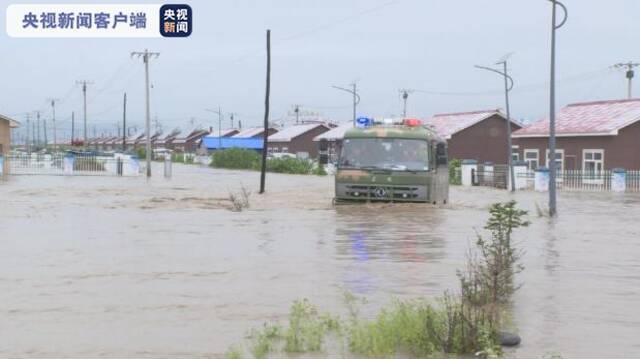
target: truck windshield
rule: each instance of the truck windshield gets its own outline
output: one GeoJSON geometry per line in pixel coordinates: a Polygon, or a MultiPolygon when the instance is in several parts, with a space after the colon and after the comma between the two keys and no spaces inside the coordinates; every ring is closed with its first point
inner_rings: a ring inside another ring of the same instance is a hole
{"type": "Polygon", "coordinates": [[[425,171],[429,170],[429,148],[427,140],[413,139],[369,138],[344,139],[339,164],[342,167],[365,169],[381,169],[399,171],[425,171]]]}

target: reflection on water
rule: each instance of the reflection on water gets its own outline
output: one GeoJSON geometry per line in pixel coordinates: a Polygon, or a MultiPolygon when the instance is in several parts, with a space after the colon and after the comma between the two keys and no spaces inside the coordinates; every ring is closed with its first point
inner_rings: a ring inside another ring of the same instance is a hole
{"type": "MultiPolygon", "coordinates": [[[[343,311],[342,289],[369,299],[363,314],[370,315],[393,298],[438,297],[444,290],[457,288],[456,269],[462,267],[466,250],[474,242],[476,230],[482,233],[489,203],[513,198],[507,192],[484,188],[452,188],[450,206],[437,208],[427,205],[331,205],[332,179],[327,177],[268,175],[266,196],[252,195],[250,210],[236,214],[228,210],[227,192],[258,183],[259,174],[175,165],[173,179],[152,178],[150,184],[141,178],[14,177],[0,187],[0,357],[200,357],[219,354],[244,337],[247,329],[266,320],[283,319],[292,300],[305,296],[325,310],[343,311]]],[[[603,193],[560,193],[560,217],[553,221],[535,216],[535,205],[547,203],[544,194],[526,192],[514,195],[520,206],[530,211],[533,225],[514,234],[525,252],[525,271],[518,277],[523,286],[515,295],[514,322],[523,337],[523,345],[511,353],[523,358],[540,357],[547,352],[559,352],[566,358],[587,357],[627,358],[640,351],[637,334],[640,329],[640,196],[603,193]]]]}

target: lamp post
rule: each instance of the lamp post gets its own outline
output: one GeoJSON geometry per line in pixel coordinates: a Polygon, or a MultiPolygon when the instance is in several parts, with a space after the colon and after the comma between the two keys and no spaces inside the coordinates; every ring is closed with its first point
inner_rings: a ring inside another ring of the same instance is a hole
{"type": "Polygon", "coordinates": [[[360,97],[357,92],[357,87],[355,83],[355,82],[351,84],[352,89],[336,86],[332,86],[333,88],[341,90],[349,93],[353,95],[353,125],[355,128],[356,124],[356,113],[357,105],[358,105],[360,101],[360,97]]]}
{"type": "Polygon", "coordinates": [[[218,110],[206,109],[204,110],[206,111],[214,113],[218,115],[218,131],[219,145],[218,150],[221,150],[222,145],[221,134],[222,134],[221,129],[221,124],[223,119],[223,115],[220,107],[219,105],[218,110]]]}
{"type": "Polygon", "coordinates": [[[512,77],[508,75],[507,68],[507,60],[505,57],[503,60],[496,63],[496,65],[503,65],[503,71],[498,70],[488,67],[475,65],[475,67],[499,74],[504,77],[504,82],[507,124],[507,161],[511,187],[510,191],[515,192],[515,177],[512,160],[512,147],[510,110],[509,93],[513,89],[514,83],[512,77]]]}
{"type": "Polygon", "coordinates": [[[553,217],[557,215],[556,200],[556,148],[555,125],[555,56],[556,34],[556,30],[562,27],[567,20],[568,14],[566,7],[560,2],[556,0],[548,0],[552,3],[551,46],[550,77],[550,100],[549,133],[549,155],[548,159],[549,165],[549,216],[553,217]],[[561,22],[557,25],[556,18],[557,9],[556,5],[558,5],[563,9],[564,17],[561,22]]]}

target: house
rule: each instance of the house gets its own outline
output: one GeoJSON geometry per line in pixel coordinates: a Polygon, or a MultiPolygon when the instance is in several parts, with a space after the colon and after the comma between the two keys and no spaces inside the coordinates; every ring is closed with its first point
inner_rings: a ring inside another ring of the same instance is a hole
{"type": "Polygon", "coordinates": [[[139,143],[143,140],[145,136],[145,132],[143,131],[138,131],[132,135],[127,138],[126,141],[127,150],[131,151],[138,147],[139,143]]]}
{"type": "Polygon", "coordinates": [[[167,133],[167,134],[158,138],[154,144],[155,145],[154,147],[159,149],[168,148],[170,147],[172,142],[180,135],[181,131],[179,128],[175,128],[167,133]]]}
{"type": "Polygon", "coordinates": [[[315,137],[313,140],[315,142],[320,146],[320,141],[327,141],[327,148],[328,160],[332,163],[336,163],[338,159],[341,150],[343,137],[346,131],[354,127],[353,122],[349,121],[351,122],[340,124],[336,127],[315,137]]]}
{"type": "Polygon", "coordinates": [[[195,127],[191,129],[181,133],[182,135],[177,137],[173,140],[169,149],[177,152],[188,153],[195,153],[200,143],[202,138],[210,133],[210,130],[204,129],[201,127],[195,127]]]}
{"type": "Polygon", "coordinates": [[[212,136],[206,136],[202,138],[202,146],[201,148],[210,154],[214,151],[221,149],[239,148],[253,150],[260,152],[262,152],[264,139],[260,138],[254,138],[250,137],[246,138],[224,137],[212,136]]]}
{"type": "MultiPolygon", "coordinates": [[[[241,130],[236,134],[231,137],[240,138],[263,138],[264,134],[264,127],[251,127],[253,128],[249,128],[242,130],[241,130]]],[[[268,136],[270,136],[278,132],[278,130],[274,128],[269,128],[268,131],[268,136]]]]}
{"type": "Polygon", "coordinates": [[[300,157],[305,157],[316,158],[318,155],[318,145],[314,142],[314,138],[330,130],[330,127],[321,123],[312,123],[290,126],[268,137],[268,145],[267,149],[269,153],[291,153],[296,154],[300,157]]]}
{"type": "MultiPolygon", "coordinates": [[[[433,127],[436,132],[447,141],[449,159],[474,159],[480,163],[491,162],[498,164],[504,164],[508,162],[506,147],[508,142],[506,116],[499,110],[486,110],[480,111],[440,114],[435,115],[424,121],[425,125],[433,127]]],[[[523,127],[520,123],[511,119],[511,126],[513,132],[523,127]]]]}
{"type": "MultiPolygon", "coordinates": [[[[629,170],[640,170],[640,99],[619,100],[578,103],[568,105],[556,113],[556,157],[558,170],[581,170],[595,172],[617,168],[623,168],[629,170]]],[[[549,120],[545,118],[535,122],[513,133],[514,145],[518,146],[519,156],[528,163],[530,170],[542,166],[548,167],[549,120]]]]}
{"type": "Polygon", "coordinates": [[[9,173],[9,164],[7,158],[10,152],[11,148],[11,130],[19,126],[18,122],[6,116],[0,115],[0,155],[4,156],[3,166],[3,170],[2,172],[6,174],[9,173]]]}

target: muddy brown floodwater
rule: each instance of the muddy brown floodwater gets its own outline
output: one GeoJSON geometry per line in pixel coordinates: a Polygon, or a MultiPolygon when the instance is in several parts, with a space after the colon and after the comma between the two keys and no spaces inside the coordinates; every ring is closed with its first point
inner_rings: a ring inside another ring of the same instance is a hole
{"type": "Polygon", "coordinates": [[[523,338],[522,346],[507,354],[520,358],[539,358],[555,352],[566,358],[627,358],[640,356],[640,196],[605,193],[560,193],[558,220],[536,217],[536,203],[545,206],[546,194],[523,192],[514,194],[486,188],[452,188],[450,205],[438,208],[426,205],[384,205],[331,206],[333,178],[268,174],[268,194],[251,196],[251,209],[239,213],[229,211],[228,190],[237,191],[243,183],[255,192],[260,174],[175,165],[173,179],[69,177],[16,176],[0,184],[0,358],[185,357],[218,357],[232,344],[241,342],[248,329],[268,320],[284,320],[292,301],[305,296],[325,310],[343,311],[343,290],[368,298],[364,313],[371,313],[394,298],[437,297],[445,290],[457,288],[455,270],[463,265],[465,251],[474,238],[474,228],[481,230],[490,203],[513,198],[530,213],[531,227],[515,234],[526,253],[523,261],[526,268],[518,278],[524,287],[515,295],[514,322],[523,338]]]}

